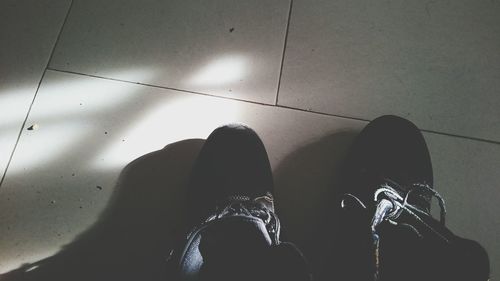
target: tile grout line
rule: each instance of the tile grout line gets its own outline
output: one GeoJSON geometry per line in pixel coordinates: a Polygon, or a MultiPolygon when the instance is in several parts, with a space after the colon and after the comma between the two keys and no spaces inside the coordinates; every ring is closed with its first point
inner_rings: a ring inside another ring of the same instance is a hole
{"type": "Polygon", "coordinates": [[[500,145],[500,141],[497,141],[479,138],[466,136],[453,134],[444,132],[440,132],[426,129],[420,129],[420,131],[433,134],[445,136],[453,137],[470,140],[487,143],[492,144],[500,145]]]}
{"type": "Polygon", "coordinates": [[[62,25],[60,29],[57,37],[48,60],[47,64],[45,68],[45,72],[48,68],[49,69],[50,62],[51,62],[55,52],[55,50],[60,39],[61,35],[70,13],[73,5],[74,0],[71,0],[70,4],[62,25]]]}
{"type": "Polygon", "coordinates": [[[241,102],[251,104],[264,106],[268,107],[279,108],[290,110],[303,112],[317,115],[334,117],[351,120],[361,121],[365,122],[369,122],[371,120],[365,119],[345,116],[326,113],[308,110],[281,105],[277,105],[255,101],[252,101],[210,94],[199,92],[176,88],[151,84],[144,83],[140,82],[135,82],[121,79],[106,77],[97,75],[89,74],[66,70],[57,69],[49,67],[47,70],[74,75],[82,76],[99,79],[111,81],[131,84],[166,90],[170,90],[178,92],[209,97],[226,100],[241,102]]]}
{"type": "Polygon", "coordinates": [[[0,180],[0,187],[1,187],[7,174],[9,168],[14,155],[19,142],[21,136],[24,129],[30,113],[35,100],[42,81],[44,78],[46,71],[47,70],[44,70],[41,77],[36,89],[35,92],[34,96],[31,102],[23,122],[17,137],[15,144],[11,153],[3,174],[1,179],[0,180]]]}
{"type": "MultiPolygon", "coordinates": [[[[492,144],[500,145],[500,141],[497,141],[480,138],[461,135],[443,132],[433,131],[435,130],[423,129],[418,128],[422,132],[424,132],[439,135],[459,138],[469,140],[487,143],[492,144]]],[[[359,121],[364,122],[369,122],[372,120],[355,117],[351,117],[342,115],[331,114],[327,113],[308,110],[280,105],[274,106],[280,108],[285,108],[293,110],[298,111],[315,114],[317,115],[328,116],[346,119],[359,121]]]]}
{"type": "Polygon", "coordinates": [[[284,105],[275,105],[275,107],[280,108],[288,109],[312,114],[324,116],[333,117],[351,120],[366,122],[370,122],[370,120],[356,117],[352,117],[348,116],[340,115],[333,114],[310,110],[299,108],[292,107],[284,105]]]}
{"type": "Polygon", "coordinates": [[[292,12],[293,0],[290,0],[289,10],[286,28],[285,36],[283,45],[283,49],[281,61],[279,76],[278,81],[276,96],[274,104],[275,105],[277,106],[278,104],[279,93],[281,85],[281,81],[282,77],[284,64],[285,54],[286,50],[290,24],[292,12]]]}
{"type": "Polygon", "coordinates": [[[145,83],[125,80],[115,78],[111,78],[102,76],[83,73],[76,72],[67,70],[62,70],[48,67],[47,70],[75,75],[106,80],[131,84],[161,89],[174,91],[191,94],[204,96],[216,98],[221,99],[236,101],[253,104],[265,106],[274,107],[274,104],[264,103],[263,102],[251,101],[240,99],[222,96],[216,96],[216,95],[199,92],[182,89],[176,88],[145,83]]]}
{"type": "MultiPolygon", "coordinates": [[[[355,117],[327,113],[309,110],[281,105],[277,105],[239,99],[209,94],[187,90],[149,84],[138,82],[134,82],[113,78],[104,77],[100,76],[70,71],[51,68],[47,68],[47,70],[63,73],[100,79],[137,85],[160,89],[169,90],[190,94],[209,97],[226,100],[234,101],[263,106],[275,108],[279,108],[296,111],[329,117],[333,117],[363,122],[369,122],[372,120],[355,117]]],[[[498,141],[466,136],[424,129],[419,130],[423,132],[470,140],[493,144],[500,145],[500,141],[498,141]]]]}
{"type": "Polygon", "coordinates": [[[63,29],[65,25],[69,15],[71,8],[73,4],[73,0],[71,1],[66,14],[55,41],[51,52],[48,59],[45,67],[36,88],[34,95],[27,112],[21,127],[18,134],[15,144],[8,160],[2,176],[0,180],[0,189],[5,179],[12,160],[16,150],[22,134],[37,96],[39,90],[51,60],[54,54],[56,46],[60,38],[63,29]]]}

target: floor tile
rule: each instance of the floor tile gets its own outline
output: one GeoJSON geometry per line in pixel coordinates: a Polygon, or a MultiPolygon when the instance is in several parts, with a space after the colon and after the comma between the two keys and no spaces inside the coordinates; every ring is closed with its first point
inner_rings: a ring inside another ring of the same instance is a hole
{"type": "Polygon", "coordinates": [[[267,2],[238,2],[222,0],[205,2],[192,0],[188,1],[117,1],[95,1],[75,1],[54,56],[50,64],[51,68],[174,88],[265,103],[274,103],[276,95],[290,1],[286,0],[267,2]],[[121,72],[138,69],[150,71],[156,75],[146,78],[140,76],[126,75],[121,72]]]}
{"type": "Polygon", "coordinates": [[[500,97],[498,93],[500,79],[500,2],[485,0],[435,1],[386,1],[382,3],[367,1],[306,1],[298,0],[293,3],[278,103],[282,105],[320,112],[369,120],[384,114],[394,114],[409,117],[421,127],[428,130],[498,141],[500,140],[500,109],[500,97]]]}
{"type": "Polygon", "coordinates": [[[243,122],[254,128],[261,136],[270,153],[270,160],[276,173],[277,197],[283,201],[279,207],[292,236],[310,252],[323,248],[320,244],[307,245],[306,231],[301,230],[301,225],[317,229],[320,223],[316,215],[331,203],[321,193],[331,189],[331,179],[339,159],[353,135],[352,131],[360,128],[363,122],[312,114],[293,110],[186,93],[53,71],[47,71],[28,120],[28,125],[38,125],[38,129],[23,132],[4,183],[0,200],[0,228],[0,272],[10,271],[6,278],[29,272],[34,276],[44,276],[53,280],[69,280],[91,279],[111,273],[110,280],[128,280],[134,276],[156,273],[163,266],[156,263],[164,260],[181,224],[184,185],[194,158],[204,138],[219,125],[235,122],[243,122]],[[317,205],[326,204],[324,208],[312,208],[317,205]],[[288,180],[289,176],[296,176],[295,181],[288,180]],[[11,271],[23,264],[17,271],[11,271]]]}
{"type": "Polygon", "coordinates": [[[26,1],[7,0],[0,3],[0,40],[1,44],[0,53],[0,163],[0,178],[2,177],[16,142],[20,130],[36,91],[39,82],[46,67],[57,37],[70,4],[70,0],[52,1],[45,0],[41,1],[30,0],[26,1]]]}
{"type": "Polygon", "coordinates": [[[490,265],[492,269],[492,276],[496,276],[499,270],[500,260],[500,242],[498,238],[500,227],[500,213],[498,185],[500,178],[498,171],[500,164],[500,145],[492,144],[428,133],[426,136],[432,156],[435,176],[435,187],[446,200],[447,212],[447,225],[459,236],[475,240],[485,247],[490,257],[490,265]]]}
{"type": "MultiPolygon", "coordinates": [[[[325,259],[331,250],[324,245],[333,231],[327,224],[339,199],[334,196],[338,184],[339,168],[352,140],[366,122],[294,110],[187,93],[54,71],[47,71],[27,124],[38,124],[38,130],[24,131],[5,180],[0,198],[0,255],[0,272],[10,272],[1,276],[7,280],[20,280],[13,277],[29,275],[47,280],[83,280],[131,280],[146,276],[148,280],[164,279],[160,269],[183,224],[185,188],[190,169],[203,141],[214,128],[225,123],[243,122],[258,131],[268,149],[276,185],[277,208],[287,237],[298,245],[310,260],[313,270],[325,273],[325,259]]],[[[496,235],[498,223],[494,183],[500,180],[495,170],[500,160],[499,145],[447,136],[425,133],[433,157],[437,188],[448,200],[450,228],[460,234],[478,240],[489,250],[493,265],[498,264],[496,235]]]]}

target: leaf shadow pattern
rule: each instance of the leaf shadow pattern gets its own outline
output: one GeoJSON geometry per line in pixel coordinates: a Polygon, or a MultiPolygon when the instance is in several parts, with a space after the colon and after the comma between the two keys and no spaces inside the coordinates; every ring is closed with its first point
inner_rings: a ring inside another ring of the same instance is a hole
{"type": "Polygon", "coordinates": [[[12,271],[0,275],[0,281],[38,280],[166,280],[165,263],[170,250],[186,227],[184,224],[186,188],[191,168],[205,140],[189,139],[167,145],[165,148],[145,155],[131,162],[122,170],[108,206],[95,224],[71,243],[65,246],[55,255],[31,264],[26,264],[12,271]]]}

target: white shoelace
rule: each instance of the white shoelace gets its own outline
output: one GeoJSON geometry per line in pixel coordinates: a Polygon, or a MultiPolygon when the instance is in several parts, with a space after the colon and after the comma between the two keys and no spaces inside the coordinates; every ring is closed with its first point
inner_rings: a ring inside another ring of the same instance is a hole
{"type": "MultiPolygon", "coordinates": [[[[379,280],[379,244],[380,238],[376,228],[383,222],[386,221],[394,225],[401,225],[409,228],[413,231],[420,237],[423,237],[418,230],[412,225],[404,223],[399,223],[396,221],[403,212],[407,213],[424,226],[447,243],[451,242],[423,220],[421,216],[431,217],[429,213],[409,203],[410,195],[418,190],[421,194],[417,196],[425,197],[425,195],[429,195],[438,199],[440,210],[440,222],[443,226],[445,223],[446,209],[444,200],[440,194],[427,184],[413,184],[403,198],[397,190],[405,190],[396,183],[392,181],[382,184],[374,193],[374,201],[376,205],[375,213],[372,219],[371,227],[374,249],[374,261],[375,265],[374,280],[379,280]]],[[[350,193],[343,195],[355,200],[364,210],[368,207],[356,196],[350,193]]],[[[341,207],[346,208],[345,199],[341,201],[341,207]]]]}
{"type": "Polygon", "coordinates": [[[206,223],[225,217],[242,215],[251,216],[261,219],[264,224],[273,244],[277,246],[280,242],[279,238],[280,236],[280,222],[274,211],[274,207],[272,195],[267,195],[253,199],[246,196],[234,196],[227,199],[217,209],[214,213],[205,220],[206,223]]]}

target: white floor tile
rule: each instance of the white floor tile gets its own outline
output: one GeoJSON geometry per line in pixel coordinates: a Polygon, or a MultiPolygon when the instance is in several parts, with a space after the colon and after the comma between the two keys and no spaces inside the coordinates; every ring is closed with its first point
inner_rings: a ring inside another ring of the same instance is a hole
{"type": "Polygon", "coordinates": [[[500,4],[496,1],[483,0],[437,1],[387,1],[382,3],[369,1],[307,1],[297,0],[293,4],[278,102],[282,105],[321,112],[370,120],[382,114],[394,114],[409,117],[423,129],[499,141],[500,137],[500,96],[498,92],[500,85],[500,4]]]}
{"type": "Polygon", "coordinates": [[[70,0],[55,1],[41,0],[19,1],[9,0],[0,2],[0,40],[1,44],[0,51],[0,179],[3,175],[7,164],[15,145],[20,130],[45,68],[46,67],[57,37],[70,4],[70,0]]]}
{"type": "Polygon", "coordinates": [[[240,2],[221,0],[204,2],[200,1],[95,1],[75,1],[50,66],[52,68],[180,89],[265,103],[274,103],[276,95],[289,7],[289,0],[265,2],[240,2]],[[152,74],[145,76],[127,72],[129,70],[142,71],[152,74]]]}
{"type": "MultiPolygon", "coordinates": [[[[332,197],[332,190],[338,177],[338,168],[354,136],[367,123],[358,121],[269,106],[236,101],[52,71],[48,70],[28,120],[28,125],[37,124],[38,130],[24,131],[5,180],[0,198],[0,272],[6,272],[25,264],[21,271],[30,270],[31,274],[45,274],[53,280],[67,280],[69,273],[88,280],[104,274],[128,274],[127,279],[149,272],[153,278],[164,259],[182,222],[183,190],[190,168],[203,139],[216,127],[226,123],[243,122],[255,129],[261,136],[268,150],[275,177],[277,205],[287,236],[299,246],[309,258],[314,269],[319,268],[329,250],[324,243],[330,232],[325,230],[325,219],[329,217],[338,199],[332,197]]],[[[496,214],[498,197],[493,187],[500,179],[495,169],[500,161],[499,145],[426,133],[434,163],[437,189],[448,199],[450,227],[460,235],[479,240],[490,251],[492,266],[499,264],[496,236],[499,224],[496,214]]]]}
{"type": "MultiPolygon", "coordinates": [[[[120,184],[115,183],[125,165],[149,152],[160,150],[166,145],[187,139],[206,138],[211,131],[221,124],[243,122],[254,128],[261,136],[270,153],[270,158],[277,177],[277,197],[283,199],[279,206],[291,231],[300,230],[294,237],[298,237],[299,243],[306,243],[301,227],[318,228],[317,214],[331,203],[321,192],[331,189],[331,179],[340,156],[350,140],[352,130],[359,129],[363,122],[312,114],[293,110],[185,93],[52,71],[48,71],[29,117],[28,125],[37,124],[38,130],[24,131],[5,180],[0,198],[0,247],[0,269],[5,272],[27,263],[35,263],[41,270],[62,260],[66,261],[65,268],[71,272],[98,272],[99,264],[117,264],[123,267],[123,257],[138,263],[131,270],[140,270],[139,252],[153,248],[165,255],[172,242],[172,234],[182,215],[178,209],[182,202],[182,185],[199,145],[171,154],[166,149],[134,161],[125,171],[120,184]],[[75,268],[67,265],[67,260],[79,260],[75,268]],[[287,180],[289,176],[297,177],[293,185],[287,180]],[[95,271],[88,270],[93,264],[95,271]],[[37,262],[54,255],[46,261],[37,262]],[[292,159],[283,163],[288,156],[292,159]]],[[[305,246],[309,252],[323,248],[319,245],[305,246]]]]}

